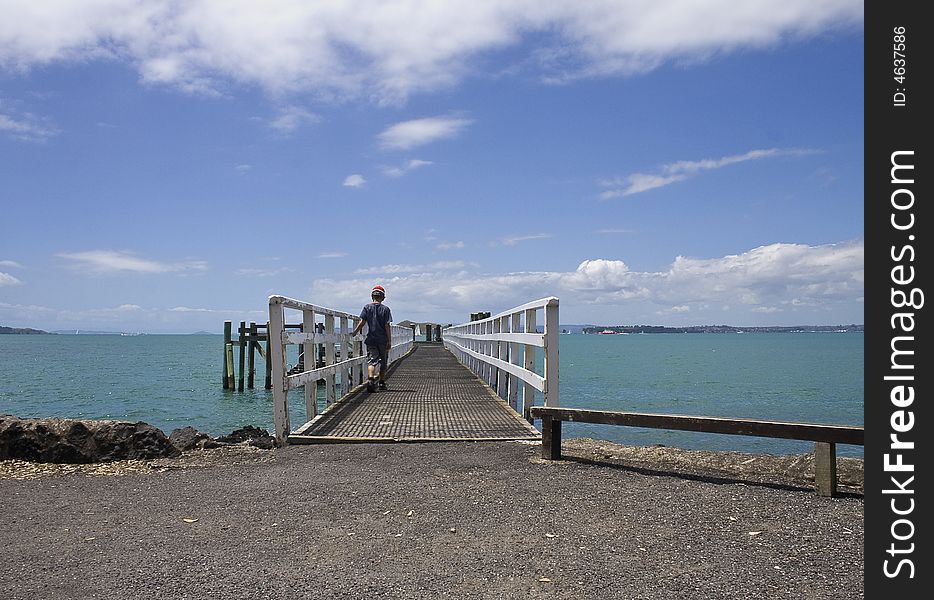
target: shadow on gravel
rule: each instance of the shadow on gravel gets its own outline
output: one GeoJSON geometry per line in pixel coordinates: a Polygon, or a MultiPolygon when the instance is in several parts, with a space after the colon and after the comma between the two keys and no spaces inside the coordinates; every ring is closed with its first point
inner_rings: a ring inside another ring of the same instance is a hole
{"type": "MultiPolygon", "coordinates": [[[[688,472],[675,470],[655,469],[607,461],[597,460],[567,455],[563,455],[561,460],[597,467],[628,471],[648,476],[665,476],[700,482],[722,485],[727,484],[740,484],[786,491],[804,491],[814,493],[815,489],[812,485],[783,482],[773,482],[737,476],[718,475],[688,472]]],[[[862,498],[865,494],[842,488],[838,488],[835,498],[862,498]]]]}

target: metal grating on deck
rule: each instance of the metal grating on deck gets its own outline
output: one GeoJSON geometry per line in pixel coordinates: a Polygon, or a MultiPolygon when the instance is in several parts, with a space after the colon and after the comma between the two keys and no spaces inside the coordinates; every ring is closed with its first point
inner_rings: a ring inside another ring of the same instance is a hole
{"type": "Polygon", "coordinates": [[[389,391],[371,393],[361,390],[331,407],[288,437],[289,443],[310,443],[368,441],[538,440],[541,434],[440,344],[418,343],[413,352],[393,365],[387,380],[389,391]]]}

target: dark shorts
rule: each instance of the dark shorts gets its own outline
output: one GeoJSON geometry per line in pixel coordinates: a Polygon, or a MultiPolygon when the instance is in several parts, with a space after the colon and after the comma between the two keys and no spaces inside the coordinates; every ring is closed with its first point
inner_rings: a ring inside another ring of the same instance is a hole
{"type": "Polygon", "coordinates": [[[384,370],[386,369],[388,360],[388,351],[385,342],[377,345],[371,345],[367,344],[366,348],[367,352],[367,362],[369,365],[378,366],[384,370]]]}

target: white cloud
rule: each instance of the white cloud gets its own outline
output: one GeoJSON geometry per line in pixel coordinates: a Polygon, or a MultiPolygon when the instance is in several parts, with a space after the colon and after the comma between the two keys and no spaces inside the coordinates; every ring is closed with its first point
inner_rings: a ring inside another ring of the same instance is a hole
{"type": "Polygon", "coordinates": [[[378,135],[381,147],[388,149],[398,149],[403,150],[423,145],[442,139],[455,137],[473,121],[457,117],[429,117],[397,123],[391,126],[378,135]]]}
{"type": "MultiPolygon", "coordinates": [[[[357,271],[359,275],[383,274],[389,304],[398,318],[456,319],[481,309],[496,312],[539,298],[555,295],[561,299],[562,319],[596,319],[605,314],[615,322],[648,319],[661,313],[673,319],[690,318],[694,324],[723,323],[723,307],[730,306],[729,314],[742,319],[773,315],[802,322],[862,322],[863,273],[864,249],[862,240],[819,246],[777,243],[752,249],[740,254],[707,259],[678,256],[667,270],[655,272],[634,271],[622,260],[600,259],[585,260],[573,271],[514,272],[501,274],[467,271],[468,264],[453,272],[426,265],[390,265],[357,271]]],[[[352,307],[368,294],[369,279],[332,280],[315,280],[309,296],[325,306],[352,307]]]]}
{"type": "Polygon", "coordinates": [[[0,131],[10,138],[21,141],[41,143],[59,134],[60,130],[52,124],[48,118],[37,116],[29,112],[15,113],[3,108],[4,104],[0,103],[0,131]]]}
{"type": "Polygon", "coordinates": [[[601,234],[630,234],[635,233],[635,230],[629,229],[619,228],[621,229],[602,229],[597,231],[596,233],[601,234]]]}
{"type": "Polygon", "coordinates": [[[465,247],[465,243],[462,241],[458,241],[456,242],[443,242],[436,245],[436,249],[444,251],[452,250],[457,249],[462,249],[465,247]]]}
{"type": "Polygon", "coordinates": [[[4,272],[0,272],[0,287],[18,285],[22,283],[19,279],[9,274],[4,272]]]}
{"type": "Polygon", "coordinates": [[[252,165],[246,164],[239,164],[234,167],[234,169],[240,174],[244,174],[248,172],[253,169],[252,165]]]}
{"type": "Polygon", "coordinates": [[[753,150],[740,155],[729,156],[716,159],[707,159],[692,161],[679,161],[662,166],[660,173],[652,174],[636,173],[620,178],[605,180],[599,182],[602,187],[608,188],[599,195],[603,199],[607,199],[626,196],[654,189],[684,180],[702,171],[717,169],[727,166],[747,161],[780,156],[797,156],[816,153],[812,150],[792,149],[773,149],[753,150]]]}
{"type": "Polygon", "coordinates": [[[359,174],[351,174],[344,179],[343,185],[344,187],[358,188],[362,187],[366,182],[365,178],[359,174]]]}
{"type": "Polygon", "coordinates": [[[317,257],[326,259],[333,258],[341,258],[347,256],[347,252],[335,251],[330,252],[323,252],[318,254],[317,257]]]}
{"type": "Polygon", "coordinates": [[[537,0],[450,0],[443,2],[308,2],[304,0],[270,0],[263,2],[148,0],[85,0],[79,3],[66,0],[4,0],[0,28],[0,68],[17,71],[58,61],[118,60],[134,66],[146,83],[171,85],[186,91],[208,93],[225,89],[231,82],[259,87],[275,95],[291,92],[312,92],[323,99],[372,98],[380,102],[397,102],[414,93],[451,87],[474,73],[493,53],[510,51],[509,59],[547,81],[561,81],[582,77],[642,73],[669,62],[692,63],[734,51],[765,48],[784,42],[862,24],[863,0],[763,0],[738,6],[735,0],[688,2],[681,0],[594,0],[587,2],[541,2],[537,0]],[[535,40],[536,48],[521,47],[526,40],[535,40]]]}
{"type": "Polygon", "coordinates": [[[552,237],[550,234],[538,233],[539,234],[517,235],[513,235],[505,236],[491,243],[492,246],[501,245],[512,246],[525,241],[541,239],[546,239],[552,237]]]}
{"type": "Polygon", "coordinates": [[[94,273],[134,272],[138,273],[160,273],[207,270],[207,264],[203,261],[189,261],[173,263],[166,263],[138,257],[129,252],[123,251],[101,250],[88,251],[67,253],[68,252],[59,253],[55,256],[72,261],[72,265],[79,270],[94,273]]]}
{"type": "Polygon", "coordinates": [[[380,275],[404,273],[419,273],[429,271],[446,271],[464,269],[472,264],[462,261],[437,261],[429,264],[392,264],[362,268],[354,271],[355,274],[361,274],[380,275]]]}
{"type": "Polygon", "coordinates": [[[293,271],[294,270],[288,267],[270,268],[261,268],[245,267],[236,270],[235,274],[242,276],[253,277],[271,277],[276,276],[293,271]]]}
{"type": "Polygon", "coordinates": [[[15,261],[9,260],[0,260],[0,267],[13,268],[22,268],[22,265],[15,261]]]}
{"type": "Polygon", "coordinates": [[[267,123],[270,127],[279,133],[286,135],[290,134],[302,126],[314,124],[320,121],[320,117],[299,106],[288,106],[280,109],[279,113],[271,120],[267,123]]]}
{"type": "Polygon", "coordinates": [[[384,167],[382,170],[384,174],[390,177],[400,177],[416,169],[433,164],[431,161],[428,161],[416,159],[411,159],[402,165],[393,167],[384,167]]]}

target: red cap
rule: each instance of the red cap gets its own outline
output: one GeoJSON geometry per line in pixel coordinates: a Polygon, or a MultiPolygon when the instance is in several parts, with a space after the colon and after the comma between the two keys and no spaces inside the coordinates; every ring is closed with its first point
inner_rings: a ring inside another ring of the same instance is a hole
{"type": "Polygon", "coordinates": [[[379,285],[377,285],[372,288],[371,295],[380,295],[385,297],[385,291],[383,287],[379,285]]]}

